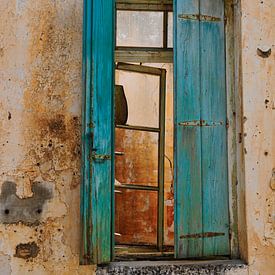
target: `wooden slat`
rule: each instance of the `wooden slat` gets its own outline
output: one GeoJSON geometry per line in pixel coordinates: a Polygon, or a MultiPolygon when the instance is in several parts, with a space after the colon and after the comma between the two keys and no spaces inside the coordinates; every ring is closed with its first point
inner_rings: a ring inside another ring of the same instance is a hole
{"type": "MultiPolygon", "coordinates": [[[[228,176],[227,172],[228,168],[227,153],[227,128],[223,125],[213,127],[202,127],[202,170],[203,216],[203,231],[219,233],[224,235],[211,238],[204,238],[203,251],[203,256],[229,255],[229,227],[228,176]]],[[[226,121],[227,114],[226,93],[225,64],[225,42],[224,20],[218,22],[211,22],[201,21],[200,25],[201,57],[201,109],[202,119],[216,122],[221,121],[226,121]]],[[[224,17],[224,0],[208,0],[206,1],[201,1],[201,13],[208,16],[212,16],[222,18],[224,17]]]]}
{"type": "Polygon", "coordinates": [[[84,43],[87,50],[86,59],[84,66],[85,76],[84,80],[86,84],[85,90],[86,96],[85,100],[90,103],[85,106],[85,126],[93,128],[85,132],[85,142],[89,144],[84,151],[85,156],[84,161],[84,169],[88,176],[83,178],[82,186],[82,199],[84,202],[82,207],[83,231],[86,234],[83,236],[82,249],[84,253],[82,263],[87,264],[99,264],[109,262],[112,256],[112,230],[113,232],[112,219],[113,173],[112,165],[114,153],[113,148],[113,101],[114,79],[114,24],[115,6],[113,0],[93,1],[86,0],[85,5],[84,14],[86,14],[85,21],[87,25],[84,32],[84,43]],[[92,151],[99,155],[111,155],[112,159],[101,160],[91,159],[92,151]],[[89,160],[86,158],[89,154],[89,160]]]}
{"type": "MultiPolygon", "coordinates": [[[[114,79],[114,25],[115,9],[114,0],[104,0],[100,1],[93,1],[93,30],[92,34],[93,42],[92,46],[93,60],[92,77],[93,75],[93,96],[92,116],[93,124],[93,149],[95,149],[97,154],[114,155],[113,148],[113,101],[114,79]]],[[[107,160],[105,161],[92,161],[92,217],[93,223],[92,246],[94,259],[94,263],[103,263],[111,261],[112,243],[112,214],[111,205],[113,193],[113,176],[112,161],[107,160]]]]}
{"type": "Polygon", "coordinates": [[[200,78],[199,71],[200,67],[199,50],[199,21],[189,20],[181,20],[178,16],[181,14],[199,14],[199,4],[198,0],[187,0],[185,1],[174,1],[175,36],[176,36],[174,49],[175,53],[174,59],[175,73],[175,125],[176,129],[175,134],[175,223],[175,253],[177,258],[198,257],[202,255],[202,238],[181,238],[181,236],[197,234],[202,233],[202,201],[201,178],[201,127],[183,127],[179,125],[180,122],[187,121],[200,120],[200,78]]]}
{"type": "Polygon", "coordinates": [[[160,131],[160,129],[159,128],[151,127],[142,126],[128,125],[116,125],[116,128],[124,129],[129,130],[141,131],[150,132],[154,132],[159,133],[160,131]]]}
{"type": "Polygon", "coordinates": [[[142,11],[173,11],[173,0],[117,0],[116,3],[116,8],[119,10],[123,10],[142,11]]]}
{"type": "Polygon", "coordinates": [[[180,258],[187,257],[230,255],[229,246],[228,172],[227,153],[226,102],[225,67],[224,0],[193,0],[189,1],[175,1],[176,8],[175,13],[176,26],[175,63],[175,77],[176,135],[175,169],[176,177],[176,235],[175,239],[176,249],[176,256],[180,258]],[[183,122],[202,121],[198,125],[193,123],[187,125],[183,122]],[[210,122],[206,125],[203,121],[210,122]]]}
{"type": "Polygon", "coordinates": [[[83,62],[82,60],[83,67],[82,71],[83,85],[82,110],[82,166],[81,189],[81,241],[80,264],[89,264],[91,261],[91,236],[90,234],[92,226],[91,213],[90,211],[91,207],[91,197],[86,195],[91,193],[90,166],[90,158],[89,154],[90,150],[90,146],[91,128],[90,129],[91,119],[90,115],[91,103],[90,99],[91,97],[91,74],[86,72],[91,72],[91,9],[91,1],[84,1],[83,24],[83,62]]]}
{"type": "Polygon", "coordinates": [[[116,0],[116,3],[119,4],[167,4],[165,5],[169,4],[173,4],[173,0],[116,0]]]}
{"type": "Polygon", "coordinates": [[[133,72],[145,74],[147,74],[159,76],[162,74],[162,69],[154,67],[144,66],[126,63],[122,63],[120,62],[116,64],[116,69],[121,70],[133,72]]]}
{"type": "Polygon", "coordinates": [[[117,10],[121,10],[142,11],[173,11],[173,7],[172,5],[156,4],[117,4],[117,10]]]}
{"type": "Polygon", "coordinates": [[[120,62],[147,63],[173,63],[173,50],[171,49],[150,49],[138,48],[134,50],[129,48],[118,48],[116,51],[115,56],[115,60],[116,62],[120,62]]]}

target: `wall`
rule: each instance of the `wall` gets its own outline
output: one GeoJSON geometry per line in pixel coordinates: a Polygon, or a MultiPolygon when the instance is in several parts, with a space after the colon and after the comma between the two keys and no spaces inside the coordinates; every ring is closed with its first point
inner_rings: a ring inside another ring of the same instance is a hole
{"type": "MultiPolygon", "coordinates": [[[[2,0],[0,7],[0,106],[0,134],[0,165],[1,185],[8,180],[15,182],[17,195],[21,198],[29,198],[32,194],[32,188],[39,182],[44,190],[38,200],[28,208],[31,212],[38,201],[42,211],[36,218],[42,221],[39,225],[30,219],[32,213],[23,213],[17,208],[18,213],[29,218],[29,223],[0,224],[0,274],[89,274],[93,272],[93,267],[79,267],[78,262],[79,240],[79,180],[80,164],[79,145],[81,90],[81,50],[82,0],[35,0],[2,0]],[[42,200],[48,192],[51,198],[42,200]]],[[[274,90],[275,85],[274,70],[274,24],[275,4],[273,0],[242,0],[242,70],[244,141],[246,208],[248,235],[248,247],[243,247],[247,251],[251,274],[273,274],[275,266],[275,246],[274,223],[275,191],[270,188],[271,172],[275,168],[274,127],[274,111],[275,107],[274,90]],[[268,59],[257,55],[257,48],[265,50],[271,48],[272,52],[268,59]]],[[[8,191],[11,203],[16,199],[10,187],[8,191]]]]}
{"type": "MultiPolygon", "coordinates": [[[[34,208],[28,208],[29,213],[24,213],[18,209],[10,209],[9,215],[13,215],[17,211],[17,219],[27,220],[28,225],[18,221],[14,224],[0,224],[0,274],[79,274],[85,272],[92,271],[94,267],[80,268],[78,264],[79,258],[79,222],[80,142],[81,88],[81,52],[82,0],[64,0],[60,1],[42,0],[31,1],[21,0],[2,0],[0,7],[0,102],[1,106],[0,137],[0,163],[1,187],[3,182],[9,180],[16,183],[18,196],[23,199],[32,196],[32,187],[38,181],[46,188],[51,194],[52,199],[46,200],[43,204],[39,196],[31,204],[34,208]],[[38,216],[40,223],[38,224],[30,220],[34,213],[36,205],[42,208],[38,216]]],[[[14,193],[9,198],[5,203],[12,203],[16,199],[14,193]]],[[[21,200],[22,204],[26,204],[28,200],[21,200]]],[[[5,209],[1,203],[1,212],[5,209]]]]}
{"type": "Polygon", "coordinates": [[[274,274],[275,262],[275,190],[271,189],[270,183],[272,175],[272,171],[275,167],[275,53],[275,2],[272,0],[265,0],[261,1],[253,0],[246,0],[242,2],[242,51],[243,108],[245,174],[246,210],[248,237],[248,259],[250,264],[251,274],[274,274]],[[271,53],[269,57],[259,56],[260,52],[256,53],[258,48],[264,51],[271,49],[271,53]]]}

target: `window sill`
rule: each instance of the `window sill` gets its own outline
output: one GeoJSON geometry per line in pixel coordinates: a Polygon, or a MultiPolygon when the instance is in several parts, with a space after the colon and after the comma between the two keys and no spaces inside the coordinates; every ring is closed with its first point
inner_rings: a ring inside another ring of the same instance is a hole
{"type": "Polygon", "coordinates": [[[172,261],[142,261],[120,262],[113,262],[105,266],[98,267],[96,274],[100,275],[107,274],[229,274],[234,274],[243,275],[248,274],[248,266],[243,262],[239,260],[197,260],[199,261],[192,260],[172,261]]]}

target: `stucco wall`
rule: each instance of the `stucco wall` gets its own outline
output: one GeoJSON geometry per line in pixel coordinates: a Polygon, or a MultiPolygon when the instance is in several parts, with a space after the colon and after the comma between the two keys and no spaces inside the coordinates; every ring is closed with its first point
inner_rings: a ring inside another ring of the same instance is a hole
{"type": "Polygon", "coordinates": [[[275,167],[275,16],[275,0],[247,0],[242,2],[242,57],[243,101],[244,145],[245,173],[246,207],[246,211],[248,234],[248,257],[250,265],[251,274],[274,274],[275,266],[275,190],[271,190],[270,183],[272,175],[272,171],[275,167]],[[271,49],[271,55],[267,58],[263,58],[256,53],[258,48],[264,51],[271,49]]]}
{"type": "Polygon", "coordinates": [[[29,226],[21,224],[7,225],[0,224],[0,275],[13,274],[78,274],[85,271],[92,271],[94,267],[79,268],[79,200],[80,168],[80,126],[81,104],[81,56],[82,0],[66,0],[62,1],[40,0],[33,1],[21,0],[2,0],[0,7],[0,110],[1,114],[0,129],[0,164],[1,186],[5,180],[14,181],[17,185],[17,194],[24,198],[32,196],[31,187],[34,182],[42,182],[48,188],[52,189],[53,198],[44,205],[41,217],[42,222],[39,226],[33,225],[29,226]],[[34,242],[40,251],[29,255],[28,246],[17,246],[21,244],[33,244],[34,242]]]}
{"type": "MultiPolygon", "coordinates": [[[[91,274],[95,267],[79,267],[78,262],[79,241],[80,237],[79,228],[80,140],[81,86],[81,48],[82,0],[62,0],[58,1],[46,0],[2,0],[0,7],[0,132],[0,186],[7,180],[16,181],[18,197],[25,198],[32,196],[31,186],[36,182],[41,182],[51,191],[53,197],[44,204],[41,215],[42,223],[38,225],[15,224],[11,225],[0,224],[0,274],[91,274]],[[34,245],[38,246],[38,253],[30,253],[22,248],[22,244],[34,245]]],[[[275,101],[274,52],[275,4],[274,0],[244,0],[242,4],[242,74],[245,167],[246,212],[248,232],[248,258],[251,274],[274,274],[275,264],[275,224],[274,220],[275,194],[270,187],[272,171],[275,166],[275,117],[274,113],[275,101]],[[264,50],[271,48],[273,53],[267,58],[257,56],[257,48],[264,50]]]]}

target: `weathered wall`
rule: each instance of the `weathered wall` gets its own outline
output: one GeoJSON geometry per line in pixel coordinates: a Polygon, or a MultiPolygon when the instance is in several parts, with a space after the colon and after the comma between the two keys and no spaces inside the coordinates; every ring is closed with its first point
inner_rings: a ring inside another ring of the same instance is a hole
{"type": "MultiPolygon", "coordinates": [[[[93,267],[79,268],[79,194],[80,172],[80,148],[81,82],[81,52],[82,0],[64,0],[60,1],[42,0],[31,1],[23,0],[2,0],[0,7],[0,101],[1,106],[0,137],[0,164],[1,186],[6,179],[15,182],[17,186],[17,195],[21,198],[26,198],[32,196],[31,188],[35,182],[41,182],[44,187],[52,193],[52,198],[41,205],[41,200],[32,201],[33,208],[23,215],[7,203],[17,199],[12,194],[6,204],[7,210],[1,203],[1,212],[9,210],[7,216],[15,214],[24,222],[25,217],[35,216],[41,224],[34,223],[26,224],[19,222],[15,224],[0,224],[0,275],[13,274],[78,274],[86,270],[86,274],[92,273],[93,267]],[[35,208],[39,206],[41,210],[35,208]]],[[[21,203],[27,203],[26,199],[21,203]]]]}
{"type": "MultiPolygon", "coordinates": [[[[0,163],[1,187],[6,179],[15,182],[17,186],[17,195],[21,198],[32,197],[32,187],[38,181],[52,194],[52,198],[46,201],[42,206],[38,204],[42,211],[34,218],[42,221],[39,225],[18,223],[9,225],[0,224],[0,274],[89,274],[93,272],[93,267],[79,267],[78,262],[79,240],[79,196],[80,166],[79,143],[81,96],[81,50],[82,0],[62,0],[58,1],[48,0],[2,0],[0,7],[0,132],[0,163]]],[[[242,0],[242,42],[244,125],[246,208],[248,232],[248,257],[251,274],[273,274],[275,266],[275,227],[274,223],[275,191],[270,188],[272,170],[275,166],[274,118],[275,100],[274,55],[275,4],[274,0],[242,0]],[[267,58],[257,56],[257,48],[265,50],[271,48],[273,53],[267,58]]]]}
{"type": "Polygon", "coordinates": [[[244,146],[246,199],[246,211],[248,234],[248,257],[250,265],[251,274],[274,274],[275,264],[275,190],[271,190],[270,183],[272,175],[272,171],[275,167],[275,16],[275,0],[243,0],[242,5],[242,56],[243,100],[244,146]],[[260,56],[256,53],[258,48],[264,51],[271,49],[271,55],[266,58],[260,56]]]}

